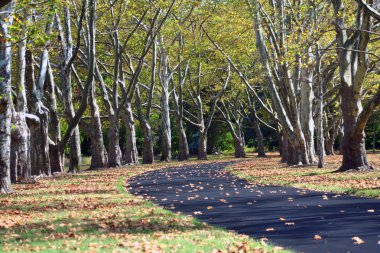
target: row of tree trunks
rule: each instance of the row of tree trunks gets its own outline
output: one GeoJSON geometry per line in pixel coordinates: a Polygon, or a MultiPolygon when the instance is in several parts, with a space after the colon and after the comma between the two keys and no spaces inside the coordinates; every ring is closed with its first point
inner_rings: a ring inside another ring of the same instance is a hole
{"type": "MultiPolygon", "coordinates": [[[[315,148],[313,144],[313,133],[310,129],[313,125],[311,113],[311,100],[313,95],[311,77],[312,79],[312,71],[308,68],[296,68],[292,76],[288,62],[283,62],[278,66],[272,66],[271,62],[277,60],[277,53],[272,54],[269,50],[274,50],[274,45],[281,46],[286,43],[286,33],[287,19],[285,9],[285,1],[281,0],[271,6],[281,17],[276,20],[279,30],[275,30],[278,34],[278,38],[268,35],[271,46],[267,48],[264,36],[264,31],[263,27],[262,16],[269,20],[270,17],[263,15],[257,1],[249,1],[251,9],[254,13],[254,25],[256,36],[256,45],[260,55],[260,59],[264,67],[266,78],[266,82],[273,106],[283,129],[287,137],[283,141],[283,145],[282,159],[289,164],[311,164],[315,162],[315,148]],[[286,142],[289,142],[289,150],[285,150],[286,142]],[[306,81],[300,82],[302,76],[306,81]]],[[[301,59],[296,56],[296,60],[301,67],[301,59]]]]}

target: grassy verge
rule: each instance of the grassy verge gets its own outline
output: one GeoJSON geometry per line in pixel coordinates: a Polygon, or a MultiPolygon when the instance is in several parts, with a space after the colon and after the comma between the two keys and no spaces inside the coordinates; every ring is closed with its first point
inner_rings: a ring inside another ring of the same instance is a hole
{"type": "Polygon", "coordinates": [[[326,156],[326,164],[325,168],[321,169],[316,166],[288,166],[280,162],[280,155],[272,153],[265,158],[256,158],[250,161],[238,163],[232,166],[228,169],[231,173],[255,183],[276,185],[291,186],[300,188],[334,192],[340,194],[342,193],[375,198],[380,198],[380,154],[368,154],[368,158],[370,162],[376,169],[371,172],[356,172],[334,173],[341,163],[342,156],[326,156]]]}
{"type": "Polygon", "coordinates": [[[124,182],[130,177],[143,172],[168,166],[178,166],[182,163],[173,163],[169,164],[159,164],[148,166],[133,166],[124,168],[94,171],[43,179],[36,184],[15,185],[16,194],[10,195],[0,195],[0,252],[124,252],[281,252],[279,248],[269,246],[262,242],[256,241],[248,237],[207,225],[190,216],[175,214],[151,203],[131,195],[124,188],[124,182]]]}

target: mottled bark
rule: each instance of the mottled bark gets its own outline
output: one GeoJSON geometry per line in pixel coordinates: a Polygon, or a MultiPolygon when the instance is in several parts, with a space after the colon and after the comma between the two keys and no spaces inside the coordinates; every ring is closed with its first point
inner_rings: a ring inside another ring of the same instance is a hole
{"type": "Polygon", "coordinates": [[[23,180],[27,179],[31,177],[31,171],[30,148],[30,132],[28,127],[26,123],[25,112],[14,112],[12,116],[12,127],[11,154],[11,179],[13,183],[19,180],[23,180]]]}
{"type": "Polygon", "coordinates": [[[18,48],[18,78],[16,86],[17,94],[16,106],[15,111],[12,116],[12,123],[13,127],[12,129],[11,152],[11,178],[12,182],[25,179],[30,178],[31,174],[30,145],[30,131],[27,124],[25,114],[27,111],[27,102],[25,82],[26,60],[26,40],[24,40],[19,43],[18,48]]]}
{"type": "Polygon", "coordinates": [[[108,166],[111,167],[119,167],[121,164],[121,156],[122,158],[119,142],[119,121],[118,116],[114,114],[110,114],[109,116],[109,120],[110,126],[108,135],[109,139],[108,160],[108,166]]]}
{"type": "MultiPolygon", "coordinates": [[[[313,76],[314,72],[309,65],[308,67],[303,69],[302,73],[303,81],[301,81],[301,91],[300,112],[301,130],[303,134],[306,148],[307,156],[307,163],[316,163],[316,155],[315,148],[314,135],[315,125],[313,117],[313,103],[314,99],[313,82],[313,76]]],[[[311,52],[311,46],[308,53],[309,54],[308,61],[311,61],[313,56],[311,52]]]]}
{"type": "Polygon", "coordinates": [[[11,46],[9,38],[9,26],[11,26],[13,21],[12,12],[14,7],[13,2],[4,8],[0,14],[0,32],[2,35],[2,39],[0,42],[0,77],[1,75],[0,84],[0,193],[8,193],[12,192],[10,177],[10,157],[11,135],[12,102],[11,91],[11,46]]]}
{"type": "Polygon", "coordinates": [[[124,157],[125,162],[129,164],[132,163],[138,164],[138,153],[136,143],[136,136],[134,120],[131,103],[127,102],[125,108],[125,114],[123,115],[125,127],[126,127],[126,147],[124,157]]]}
{"type": "Polygon", "coordinates": [[[49,62],[48,69],[48,75],[46,80],[47,92],[47,103],[49,111],[49,116],[50,120],[49,125],[49,134],[50,142],[49,147],[50,165],[52,173],[57,172],[64,172],[64,154],[59,151],[59,144],[61,140],[61,133],[60,122],[57,105],[56,90],[55,82],[54,80],[53,71],[49,62]]]}
{"type": "Polygon", "coordinates": [[[335,13],[335,27],[339,49],[338,54],[340,66],[340,83],[341,107],[343,119],[343,137],[341,145],[343,158],[342,165],[339,170],[341,171],[354,170],[370,170],[374,168],[368,162],[365,147],[365,135],[364,131],[367,121],[373,112],[380,104],[380,88],[375,95],[368,103],[363,111],[361,100],[362,96],[362,87],[367,73],[369,60],[366,52],[370,38],[370,32],[372,28],[370,14],[368,9],[363,9],[362,5],[358,2],[356,21],[356,26],[361,29],[349,36],[346,29],[345,12],[344,3],[340,0],[334,0],[333,2],[335,13]]]}
{"type": "Polygon", "coordinates": [[[39,175],[51,176],[51,171],[49,153],[49,140],[48,135],[49,115],[49,111],[41,102],[37,102],[35,106],[35,110],[34,114],[39,118],[39,125],[31,128],[31,153],[32,171],[32,175],[41,176],[39,175]]]}
{"type": "Polygon", "coordinates": [[[163,84],[163,89],[161,95],[161,125],[162,137],[161,135],[162,141],[162,149],[161,160],[164,161],[170,161],[171,159],[171,132],[170,115],[169,100],[168,83],[165,89],[163,84]]]}
{"type": "Polygon", "coordinates": [[[164,44],[164,36],[159,36],[158,42],[159,40],[160,64],[159,79],[161,86],[161,96],[160,100],[161,112],[161,130],[162,132],[161,137],[162,143],[161,147],[162,151],[161,157],[161,161],[171,161],[171,124],[170,120],[169,93],[169,84],[172,74],[169,69],[169,57],[167,53],[166,48],[164,44]]]}
{"type": "Polygon", "coordinates": [[[92,120],[91,125],[91,163],[90,168],[93,169],[105,168],[108,164],[108,159],[107,152],[104,145],[103,137],[102,128],[99,109],[96,99],[95,91],[95,87],[93,85],[90,97],[91,119],[92,120]]]}

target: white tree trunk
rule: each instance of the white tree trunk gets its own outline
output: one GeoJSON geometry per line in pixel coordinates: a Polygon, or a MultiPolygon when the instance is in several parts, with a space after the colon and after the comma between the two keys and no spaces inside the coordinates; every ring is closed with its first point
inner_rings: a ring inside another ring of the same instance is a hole
{"type": "MultiPolygon", "coordinates": [[[[10,177],[10,157],[11,135],[12,102],[11,91],[11,47],[10,40],[2,39],[0,43],[0,77],[1,75],[0,84],[0,193],[8,193],[12,192],[10,177]]],[[[9,28],[12,24],[13,19],[12,14],[11,16],[14,6],[12,2],[2,9],[0,16],[0,32],[4,38],[9,38],[9,28]]]]}

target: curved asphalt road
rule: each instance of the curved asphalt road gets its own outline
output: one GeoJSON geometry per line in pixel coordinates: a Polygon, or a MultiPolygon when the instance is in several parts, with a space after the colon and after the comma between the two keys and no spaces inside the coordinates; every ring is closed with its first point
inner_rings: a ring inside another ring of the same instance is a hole
{"type": "Polygon", "coordinates": [[[380,200],[304,190],[288,187],[264,186],[252,185],[243,180],[224,172],[224,168],[230,164],[227,163],[208,164],[194,165],[148,172],[137,176],[131,179],[128,184],[130,192],[141,196],[167,208],[196,216],[199,220],[257,238],[268,238],[270,242],[300,252],[358,252],[363,253],[380,252],[380,200]],[[366,243],[360,244],[355,244],[351,237],[358,237],[366,243]],[[322,240],[314,240],[315,235],[321,236],[322,240]]]}

